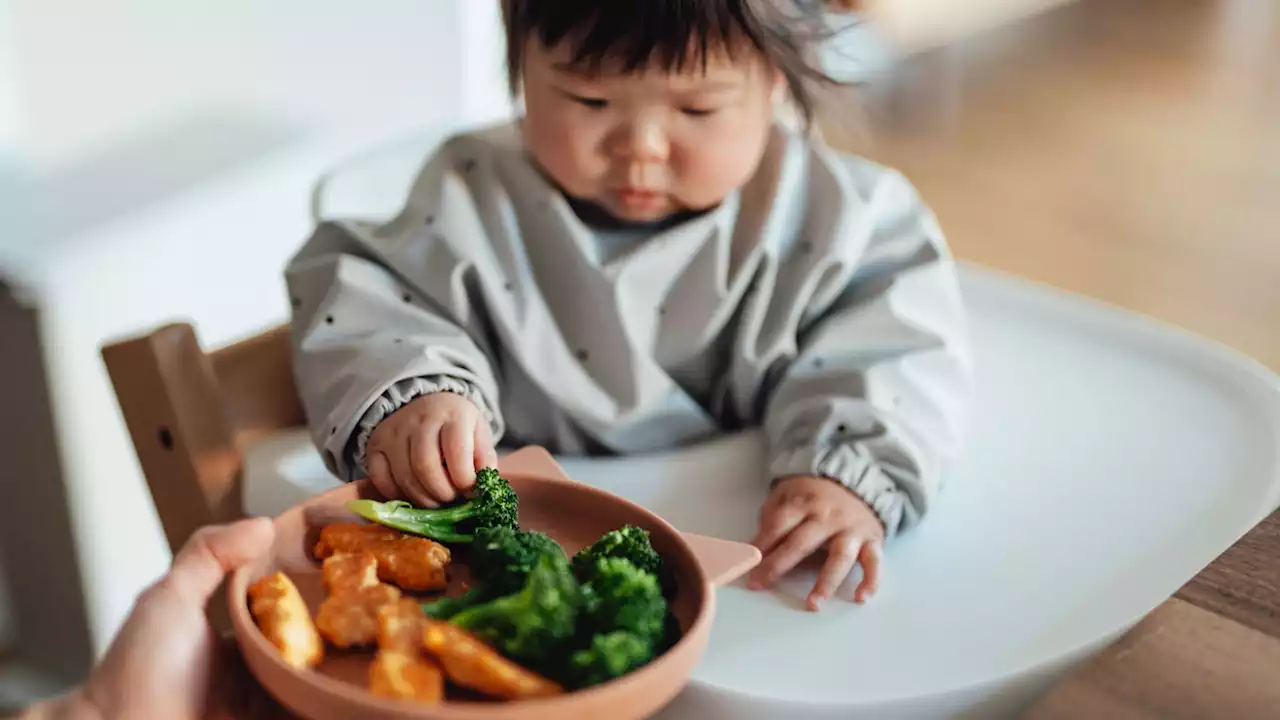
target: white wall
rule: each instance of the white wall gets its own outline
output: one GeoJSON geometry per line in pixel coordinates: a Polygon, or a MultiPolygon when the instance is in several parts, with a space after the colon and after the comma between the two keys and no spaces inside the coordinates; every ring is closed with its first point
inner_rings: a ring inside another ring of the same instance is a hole
{"type": "Polygon", "coordinates": [[[18,133],[18,103],[13,46],[11,35],[8,8],[4,1],[0,1],[0,158],[4,157],[4,149],[11,144],[18,133]]]}
{"type": "MultiPolygon", "coordinates": [[[[503,83],[497,0],[382,0],[359,4],[343,0],[179,0],[0,0],[0,273],[18,278],[43,309],[47,362],[94,649],[101,652],[127,612],[136,593],[165,569],[169,555],[97,351],[103,342],[177,318],[193,320],[211,347],[260,330],[285,318],[282,263],[308,232],[308,187],[321,172],[352,153],[407,132],[491,119],[510,111],[503,83]],[[231,281],[246,287],[231,293],[231,281]]],[[[39,538],[39,518],[30,517],[31,536],[39,538]]]]}
{"type": "Polygon", "coordinates": [[[460,107],[464,75],[443,70],[440,63],[457,61],[463,48],[462,17],[475,12],[465,6],[487,4],[482,0],[380,0],[364,4],[335,0],[222,0],[215,2],[156,0],[7,0],[17,85],[22,90],[23,154],[45,166],[60,165],[177,118],[214,109],[265,117],[302,132],[342,124],[400,125],[460,107]]]}

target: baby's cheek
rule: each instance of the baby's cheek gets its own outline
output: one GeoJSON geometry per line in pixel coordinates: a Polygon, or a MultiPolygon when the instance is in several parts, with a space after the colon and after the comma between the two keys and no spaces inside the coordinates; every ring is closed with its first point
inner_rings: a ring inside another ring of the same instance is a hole
{"type": "Polygon", "coordinates": [[[530,152],[538,163],[556,184],[572,195],[591,198],[596,192],[592,163],[594,155],[587,133],[583,132],[572,123],[540,122],[525,122],[525,142],[530,152]]]}
{"type": "Polygon", "coordinates": [[[747,183],[755,172],[760,156],[750,144],[738,142],[726,142],[722,140],[691,147],[688,151],[681,185],[685,188],[684,204],[694,208],[708,207],[719,203],[727,196],[747,183]]]}

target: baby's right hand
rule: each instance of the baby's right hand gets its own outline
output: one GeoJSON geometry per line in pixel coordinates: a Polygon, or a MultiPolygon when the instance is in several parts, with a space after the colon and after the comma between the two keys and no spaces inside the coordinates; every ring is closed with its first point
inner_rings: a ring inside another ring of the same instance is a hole
{"type": "Polygon", "coordinates": [[[463,396],[448,392],[438,392],[420,397],[403,406],[381,422],[371,435],[367,450],[367,472],[375,487],[389,499],[406,498],[421,507],[435,507],[455,501],[459,494],[473,488],[477,470],[498,465],[489,427],[478,407],[463,396]]]}

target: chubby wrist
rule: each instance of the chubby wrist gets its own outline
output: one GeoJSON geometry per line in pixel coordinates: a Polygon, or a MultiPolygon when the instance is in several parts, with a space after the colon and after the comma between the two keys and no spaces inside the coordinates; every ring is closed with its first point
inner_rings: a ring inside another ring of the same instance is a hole
{"type": "Polygon", "coordinates": [[[822,479],[839,485],[870,507],[880,522],[887,536],[894,536],[900,528],[907,505],[907,499],[895,482],[872,457],[847,444],[838,444],[832,447],[802,446],[782,451],[775,456],[769,468],[774,487],[791,478],[802,477],[822,479]]]}
{"type": "Polygon", "coordinates": [[[502,422],[476,386],[464,380],[446,375],[436,375],[428,377],[415,377],[393,384],[374,402],[357,423],[351,439],[347,444],[350,455],[348,466],[357,473],[367,473],[367,458],[369,442],[378,426],[407,405],[422,398],[447,393],[461,397],[471,402],[480,412],[495,439],[500,438],[503,433],[502,422]]]}

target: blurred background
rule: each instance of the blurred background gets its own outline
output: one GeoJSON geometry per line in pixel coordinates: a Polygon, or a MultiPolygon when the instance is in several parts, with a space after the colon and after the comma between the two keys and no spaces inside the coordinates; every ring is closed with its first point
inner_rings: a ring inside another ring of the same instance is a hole
{"type": "MultiPolygon", "coordinates": [[[[0,393],[0,455],[4,466],[0,552],[0,710],[74,684],[113,635],[137,593],[164,570],[170,555],[99,355],[102,343],[174,320],[193,321],[207,346],[216,347],[274,326],[288,315],[280,269],[309,231],[309,189],[321,174],[351,156],[409,133],[440,132],[509,115],[496,0],[374,0],[361,4],[328,0],[221,0],[0,0],[0,393]]],[[[903,169],[934,207],[960,258],[1084,293],[1201,332],[1280,369],[1280,3],[1265,0],[830,0],[858,24],[829,49],[826,60],[855,86],[829,95],[820,128],[831,143],[903,169]]]]}

